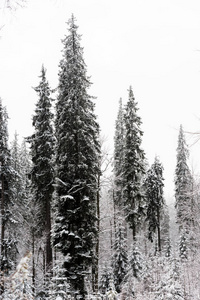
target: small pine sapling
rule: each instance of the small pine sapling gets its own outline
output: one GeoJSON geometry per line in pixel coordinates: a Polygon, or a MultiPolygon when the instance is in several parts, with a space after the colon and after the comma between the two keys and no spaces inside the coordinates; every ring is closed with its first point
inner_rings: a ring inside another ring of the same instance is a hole
{"type": "Polygon", "coordinates": [[[133,276],[138,279],[140,279],[142,276],[142,272],[144,267],[143,265],[143,261],[142,256],[138,248],[134,244],[132,252],[131,251],[130,264],[132,270],[133,276]]]}
{"type": "Polygon", "coordinates": [[[188,256],[188,251],[187,247],[186,234],[187,233],[183,232],[182,233],[180,237],[179,246],[179,255],[182,261],[187,260],[188,256]]]}
{"type": "Polygon", "coordinates": [[[109,268],[106,264],[105,266],[102,273],[99,284],[99,291],[104,295],[106,294],[109,289],[112,276],[111,269],[112,268],[109,268]]]}

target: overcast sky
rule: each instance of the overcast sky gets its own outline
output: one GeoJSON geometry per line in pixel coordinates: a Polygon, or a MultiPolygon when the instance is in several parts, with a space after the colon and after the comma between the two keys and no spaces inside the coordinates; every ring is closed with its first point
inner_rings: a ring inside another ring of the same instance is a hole
{"type": "MultiPolygon", "coordinates": [[[[7,10],[0,9],[0,26],[4,26],[0,32],[0,96],[8,111],[10,140],[16,130],[20,136],[26,136],[32,133],[31,120],[37,99],[37,95],[32,88],[38,85],[42,63],[47,68],[47,78],[52,88],[57,86],[59,61],[62,57],[61,51],[63,47],[61,41],[67,33],[67,22],[73,12],[76,17],[82,39],[81,43],[84,49],[84,57],[89,75],[93,84],[89,94],[97,97],[96,102],[96,111],[103,135],[107,136],[112,148],[114,128],[120,96],[125,104],[128,96],[128,89],[131,84],[139,109],[138,113],[143,120],[142,129],[144,131],[143,146],[150,164],[153,163],[155,155],[159,156],[165,170],[166,198],[173,196],[173,182],[176,159],[176,151],[179,127],[181,123],[186,131],[200,131],[200,0],[126,0],[122,1],[110,0],[27,0],[27,6],[12,13],[7,10]]],[[[190,147],[190,163],[197,175],[200,170],[200,142],[190,147]]],[[[193,139],[188,135],[188,144],[193,145],[193,139]]],[[[1,8],[4,1],[0,0],[1,8]]]]}

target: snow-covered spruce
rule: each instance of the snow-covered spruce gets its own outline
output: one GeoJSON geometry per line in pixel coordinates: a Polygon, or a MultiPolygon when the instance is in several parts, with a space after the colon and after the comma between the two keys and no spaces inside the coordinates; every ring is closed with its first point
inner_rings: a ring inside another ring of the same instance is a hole
{"type": "Polygon", "coordinates": [[[99,155],[100,151],[99,136],[99,129],[94,112],[94,105],[92,97],[86,92],[90,86],[90,81],[86,74],[86,66],[83,57],[83,50],[80,44],[81,38],[77,31],[78,27],[73,14],[68,23],[69,29],[69,33],[63,40],[63,57],[60,63],[59,77],[58,96],[56,107],[55,132],[56,138],[56,178],[56,214],[55,223],[53,231],[53,243],[56,250],[61,252],[66,258],[63,266],[65,270],[64,274],[69,281],[74,294],[78,297],[85,298],[86,289],[84,280],[91,265],[95,264],[94,249],[97,234],[96,225],[96,207],[97,177],[99,173],[99,155]]]}
{"type": "Polygon", "coordinates": [[[125,132],[124,141],[125,145],[124,150],[124,156],[123,179],[124,182],[123,187],[123,193],[125,209],[126,217],[133,234],[133,239],[135,240],[143,212],[143,206],[144,196],[142,188],[142,180],[145,173],[145,155],[144,151],[141,146],[143,133],[140,127],[142,122],[137,112],[138,110],[137,103],[134,97],[132,87],[130,87],[128,93],[129,91],[128,100],[125,109],[124,117],[125,127],[125,132]]]}

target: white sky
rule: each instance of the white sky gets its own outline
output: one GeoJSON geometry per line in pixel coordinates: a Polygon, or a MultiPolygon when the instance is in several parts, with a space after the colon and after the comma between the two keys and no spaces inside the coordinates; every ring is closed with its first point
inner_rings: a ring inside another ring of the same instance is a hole
{"type": "MultiPolygon", "coordinates": [[[[186,131],[200,131],[200,0],[194,0],[78,0],[27,0],[26,7],[11,13],[7,10],[0,10],[0,26],[5,25],[0,32],[0,96],[8,110],[10,139],[12,139],[15,130],[22,136],[30,135],[32,131],[31,126],[37,95],[32,88],[38,85],[42,63],[47,69],[47,78],[52,88],[56,88],[58,77],[58,64],[62,57],[61,52],[63,48],[61,41],[67,33],[67,22],[73,12],[77,20],[84,50],[84,58],[88,68],[88,73],[93,83],[90,94],[97,97],[96,104],[96,110],[103,135],[107,136],[112,148],[115,119],[117,115],[119,98],[122,97],[124,104],[127,100],[129,86],[132,85],[134,94],[140,109],[138,113],[141,117],[143,122],[142,129],[144,131],[143,146],[150,164],[153,163],[155,155],[159,156],[165,170],[166,197],[173,196],[173,182],[176,159],[176,150],[179,127],[181,123],[186,131]]],[[[200,147],[200,142],[190,148],[191,164],[194,169],[195,173],[199,173],[200,167],[199,159],[200,147]]],[[[188,144],[192,144],[193,140],[189,137],[188,144]]],[[[1,8],[4,0],[0,0],[1,8]]]]}

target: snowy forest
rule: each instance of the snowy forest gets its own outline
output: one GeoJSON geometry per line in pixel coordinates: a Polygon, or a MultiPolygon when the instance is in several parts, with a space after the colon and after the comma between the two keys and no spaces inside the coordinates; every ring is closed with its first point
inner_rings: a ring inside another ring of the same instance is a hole
{"type": "Polygon", "coordinates": [[[72,15],[68,22],[68,31],[62,42],[63,46],[58,75],[58,86],[55,90],[49,86],[47,69],[42,65],[38,85],[34,89],[38,100],[33,113],[33,134],[19,143],[18,134],[15,134],[13,141],[9,144],[8,127],[8,113],[1,99],[0,106],[0,265],[0,299],[46,299],[53,300],[76,299],[98,299],[189,300],[200,300],[200,251],[200,191],[199,182],[188,165],[189,152],[184,129],[181,123],[177,139],[176,167],[174,171],[174,205],[167,205],[164,193],[163,165],[157,155],[152,165],[148,163],[142,144],[143,134],[139,106],[134,96],[133,88],[127,83],[127,99],[119,99],[118,113],[116,119],[112,153],[107,151],[95,111],[95,97],[89,94],[91,84],[83,54],[83,49],[76,18],[72,15]]]}

